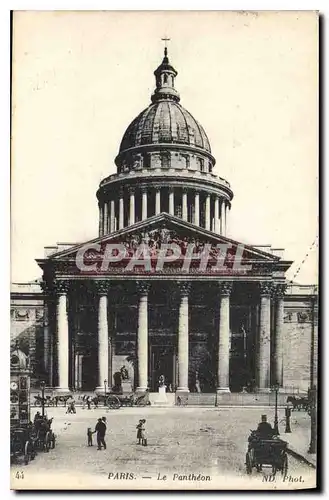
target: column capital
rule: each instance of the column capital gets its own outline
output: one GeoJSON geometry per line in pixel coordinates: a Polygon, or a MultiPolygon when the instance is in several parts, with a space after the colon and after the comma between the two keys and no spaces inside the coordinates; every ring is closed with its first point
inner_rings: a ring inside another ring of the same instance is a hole
{"type": "Polygon", "coordinates": [[[54,290],[57,296],[58,295],[64,295],[68,293],[70,287],[70,283],[69,281],[61,280],[55,280],[54,283],[54,290]]]}
{"type": "Polygon", "coordinates": [[[119,189],[119,196],[121,199],[124,195],[124,189],[125,188],[121,187],[119,189]]]}
{"type": "Polygon", "coordinates": [[[140,189],[142,193],[147,193],[148,191],[148,186],[146,185],[142,185],[141,184],[140,189]]]}
{"type": "Polygon", "coordinates": [[[104,296],[108,294],[110,288],[110,284],[108,281],[98,280],[100,281],[95,281],[95,283],[94,283],[97,294],[101,296],[104,296]]]}
{"type": "Polygon", "coordinates": [[[133,186],[129,186],[128,189],[129,195],[134,195],[136,190],[137,189],[133,186]]]}
{"type": "Polygon", "coordinates": [[[274,296],[278,299],[282,299],[284,296],[287,288],[287,284],[285,283],[275,283],[273,293],[274,291],[274,296]]]}
{"type": "Polygon", "coordinates": [[[178,287],[180,292],[181,297],[188,296],[190,292],[191,288],[191,283],[188,281],[178,281],[177,284],[178,287]]]}
{"type": "Polygon", "coordinates": [[[41,281],[40,284],[40,286],[42,290],[45,295],[50,295],[53,290],[53,286],[50,284],[44,281],[41,281]]]}
{"type": "Polygon", "coordinates": [[[228,296],[231,294],[233,283],[232,281],[222,281],[224,282],[219,282],[220,295],[223,296],[228,296]]]}
{"type": "Polygon", "coordinates": [[[273,287],[273,282],[269,281],[259,282],[259,287],[260,295],[265,297],[269,297],[274,294],[273,293],[274,288],[273,287]]]}
{"type": "Polygon", "coordinates": [[[189,192],[189,188],[187,187],[183,187],[182,190],[183,193],[186,194],[189,192]]]}
{"type": "Polygon", "coordinates": [[[150,283],[146,281],[136,281],[136,285],[137,291],[140,296],[147,296],[150,289],[150,283]]]}

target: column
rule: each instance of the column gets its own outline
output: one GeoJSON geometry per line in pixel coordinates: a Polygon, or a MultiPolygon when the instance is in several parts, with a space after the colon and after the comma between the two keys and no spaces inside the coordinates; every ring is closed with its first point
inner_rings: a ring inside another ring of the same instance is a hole
{"type": "Polygon", "coordinates": [[[174,192],[173,188],[169,188],[169,213],[170,215],[174,215],[174,192]]]}
{"type": "Polygon", "coordinates": [[[137,281],[137,290],[139,298],[138,307],[137,343],[138,374],[138,384],[137,391],[144,392],[148,389],[148,301],[149,283],[142,281],[137,281]]]}
{"type": "Polygon", "coordinates": [[[195,191],[195,216],[194,223],[196,226],[200,226],[200,195],[198,191],[195,191]]]}
{"type": "Polygon", "coordinates": [[[100,202],[99,204],[99,235],[100,237],[103,236],[103,206],[100,202]]]}
{"type": "Polygon", "coordinates": [[[219,233],[219,224],[220,220],[219,209],[219,200],[218,196],[215,196],[214,207],[214,232],[219,233]]]}
{"type": "Polygon", "coordinates": [[[161,193],[160,188],[156,188],[155,199],[155,215],[157,215],[161,213],[161,193]]]}
{"type": "Polygon", "coordinates": [[[189,349],[189,327],[188,323],[189,317],[189,305],[188,300],[190,289],[190,282],[178,282],[178,285],[180,293],[179,320],[178,331],[178,382],[177,393],[189,393],[188,382],[189,349]]]}
{"type": "Polygon", "coordinates": [[[57,301],[56,322],[57,320],[57,351],[58,373],[58,385],[55,389],[59,392],[65,392],[69,391],[69,335],[67,309],[67,295],[69,288],[69,283],[65,281],[57,281],[55,284],[56,289],[57,301]]]}
{"type": "Polygon", "coordinates": [[[142,187],[142,220],[148,219],[147,218],[147,189],[146,187],[142,187]]]}
{"type": "Polygon", "coordinates": [[[227,214],[226,207],[227,209],[226,205],[226,201],[224,199],[223,206],[223,235],[226,236],[226,218],[227,214]]]}
{"type": "Polygon", "coordinates": [[[129,192],[130,194],[129,214],[129,225],[133,225],[135,222],[135,190],[134,188],[130,188],[129,192]]]}
{"type": "Polygon", "coordinates": [[[119,230],[124,228],[124,205],[123,190],[120,190],[119,205],[119,230]]]}
{"type": "Polygon", "coordinates": [[[186,221],[188,220],[187,200],[187,189],[183,188],[182,195],[182,219],[186,221]]]}
{"type": "Polygon", "coordinates": [[[220,235],[223,235],[224,233],[224,202],[222,199],[220,202],[220,235]]]}
{"type": "Polygon", "coordinates": [[[43,337],[44,349],[44,370],[47,375],[49,372],[49,363],[50,341],[49,320],[49,313],[48,300],[46,297],[44,300],[44,306],[43,327],[44,325],[43,331],[44,339],[43,337]]]}
{"type": "Polygon", "coordinates": [[[210,230],[210,194],[208,194],[206,195],[205,208],[205,229],[210,230]]]}
{"type": "Polygon", "coordinates": [[[108,234],[108,205],[105,201],[104,206],[103,224],[103,233],[104,235],[108,234]]]}
{"type": "Polygon", "coordinates": [[[218,352],[217,388],[217,393],[225,393],[230,392],[229,383],[229,373],[230,351],[230,295],[232,288],[232,282],[220,282],[219,317],[219,329],[218,352]]]}
{"type": "Polygon", "coordinates": [[[258,350],[259,354],[258,361],[258,382],[259,390],[268,392],[270,385],[270,366],[271,354],[270,350],[271,324],[271,304],[272,282],[260,282],[260,314],[259,337],[259,341],[258,350]]]}
{"type": "Polygon", "coordinates": [[[96,288],[99,299],[98,304],[98,385],[96,390],[104,393],[104,380],[108,381],[108,313],[107,309],[108,303],[108,294],[109,284],[105,281],[96,282],[96,288]]]}
{"type": "Polygon", "coordinates": [[[227,236],[229,232],[228,229],[228,216],[230,208],[230,204],[226,204],[225,211],[225,236],[227,236]]]}
{"type": "Polygon", "coordinates": [[[115,201],[113,200],[111,200],[110,205],[110,231],[111,233],[115,231],[115,201]]]}
{"type": "Polygon", "coordinates": [[[278,384],[281,388],[283,385],[283,354],[284,350],[283,348],[284,320],[284,296],[287,285],[284,283],[277,285],[275,291],[276,300],[275,317],[275,375],[276,379],[274,382],[278,384]]]}

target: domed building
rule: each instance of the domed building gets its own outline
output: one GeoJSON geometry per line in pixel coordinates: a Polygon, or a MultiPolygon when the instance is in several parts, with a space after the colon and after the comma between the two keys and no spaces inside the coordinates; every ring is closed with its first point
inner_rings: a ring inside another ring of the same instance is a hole
{"type": "Polygon", "coordinates": [[[124,134],[115,161],[117,172],[103,179],[96,193],[99,210],[98,238],[78,244],[60,244],[45,248],[45,256],[37,261],[43,272],[42,282],[29,291],[22,286],[13,291],[13,331],[16,338],[39,318],[39,328],[32,336],[31,363],[37,378],[45,377],[49,386],[62,393],[72,389],[148,394],[152,402],[157,401],[159,381],[166,386],[168,401],[182,403],[182,397],[193,403],[235,401],[232,392],[242,392],[251,398],[267,393],[275,383],[283,390],[295,386],[306,390],[316,370],[314,359],[315,292],[313,288],[287,285],[285,275],[291,264],[282,258],[282,249],[274,249],[270,246],[249,246],[228,237],[228,217],[234,194],[228,182],[217,175],[209,139],[202,125],[182,106],[176,86],[177,71],[170,62],[166,48],[163,59],[155,73],[155,88],[149,105],[130,124],[124,134]],[[296,353],[296,337],[304,347],[296,353]]]}
{"type": "Polygon", "coordinates": [[[151,99],[151,104],[134,119],[127,129],[122,139],[119,152],[115,160],[117,173],[103,180],[97,193],[100,211],[99,224],[99,235],[102,236],[161,213],[167,213],[200,227],[225,235],[226,231],[226,219],[233,195],[228,182],[214,174],[215,159],[212,155],[209,140],[203,128],[189,112],[181,106],[179,94],[175,88],[176,70],[170,65],[166,49],[162,64],[155,70],[156,87],[151,99]]]}

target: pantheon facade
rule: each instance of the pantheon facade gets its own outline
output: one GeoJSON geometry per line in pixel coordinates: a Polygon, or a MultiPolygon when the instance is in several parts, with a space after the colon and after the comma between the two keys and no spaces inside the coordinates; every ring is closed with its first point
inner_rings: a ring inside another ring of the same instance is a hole
{"type": "Polygon", "coordinates": [[[286,282],[285,274],[293,262],[284,260],[282,249],[247,245],[228,237],[229,216],[234,194],[229,182],[216,174],[215,162],[206,132],[197,120],[181,105],[176,83],[177,72],[170,62],[166,48],[163,60],[155,72],[155,87],[149,106],[134,119],[125,132],[115,162],[117,171],[100,182],[96,195],[99,209],[98,238],[78,244],[59,244],[45,248],[45,256],[37,260],[42,272],[42,279],[33,285],[34,291],[13,290],[14,316],[22,306],[27,311],[32,303],[41,316],[40,330],[33,344],[36,373],[42,373],[50,387],[62,392],[73,389],[84,391],[114,387],[122,365],[127,368],[132,392],[157,391],[159,378],[163,374],[167,389],[179,395],[197,391],[220,394],[243,391],[268,392],[274,383],[283,389],[303,381],[305,386],[309,385],[309,372],[313,370],[311,339],[314,334],[314,288],[306,287],[299,291],[286,282]],[[290,345],[302,330],[304,354],[300,353],[301,367],[290,345]],[[295,328],[288,327],[290,312],[295,319],[295,328]],[[307,374],[303,377],[300,370],[307,365],[307,374]]]}

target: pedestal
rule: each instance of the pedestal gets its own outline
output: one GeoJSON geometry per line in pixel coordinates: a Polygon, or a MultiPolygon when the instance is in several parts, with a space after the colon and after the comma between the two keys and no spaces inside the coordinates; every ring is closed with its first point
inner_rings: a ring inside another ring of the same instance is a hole
{"type": "Polygon", "coordinates": [[[132,391],[132,386],[131,381],[127,380],[123,381],[122,380],[121,385],[123,394],[126,393],[131,393],[132,391]]]}

